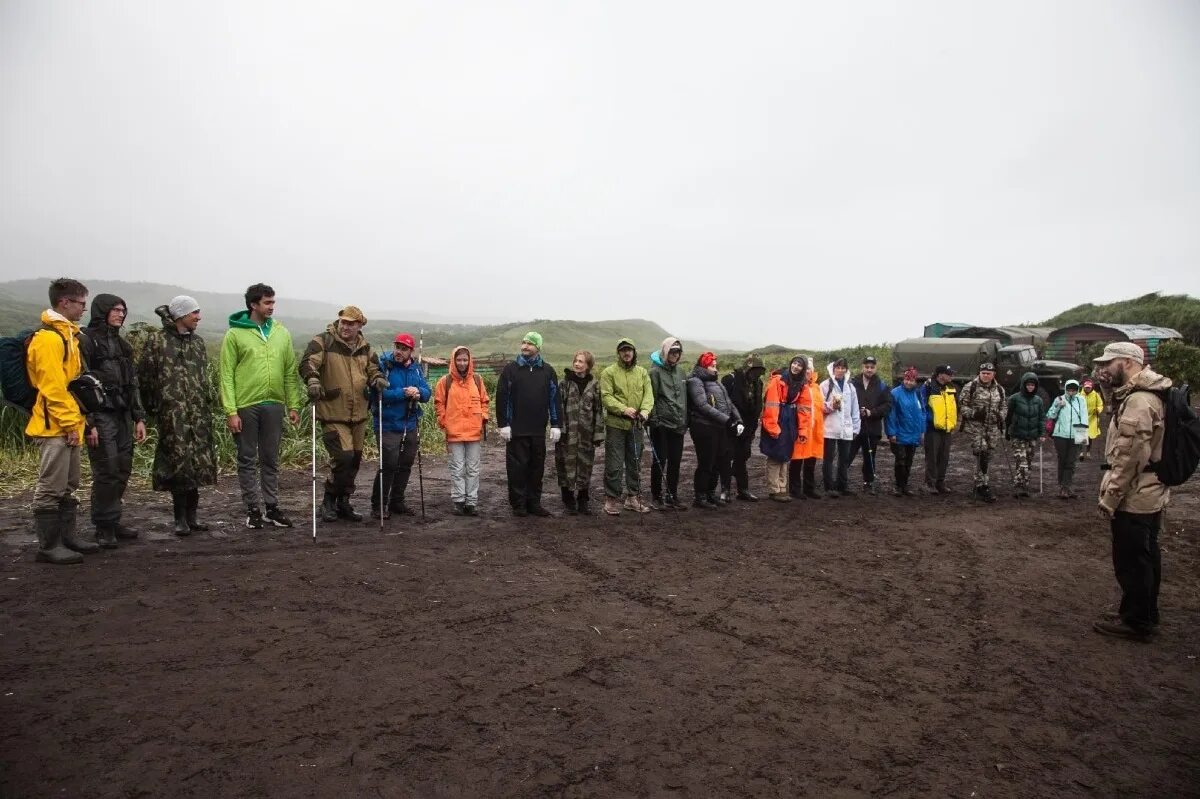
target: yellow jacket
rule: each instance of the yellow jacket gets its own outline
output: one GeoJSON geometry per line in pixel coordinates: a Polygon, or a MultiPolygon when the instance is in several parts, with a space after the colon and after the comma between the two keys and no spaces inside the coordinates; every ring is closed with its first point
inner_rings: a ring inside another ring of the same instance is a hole
{"type": "Polygon", "coordinates": [[[25,432],[27,436],[52,438],[76,431],[82,437],[85,426],[85,418],[76,400],[66,386],[82,372],[82,360],[77,340],[80,327],[53,310],[45,310],[41,316],[42,323],[58,332],[36,330],[28,348],[26,366],[31,384],[38,392],[25,432]],[[66,357],[64,362],[64,345],[66,357]]]}
{"type": "Polygon", "coordinates": [[[952,432],[955,428],[958,420],[957,399],[957,389],[953,383],[948,383],[943,387],[932,377],[925,385],[925,401],[927,425],[932,429],[945,432],[952,432]]]}
{"type": "Polygon", "coordinates": [[[1099,421],[1100,415],[1104,410],[1104,405],[1102,397],[1099,391],[1093,389],[1091,392],[1084,391],[1084,396],[1088,413],[1089,425],[1088,434],[1090,439],[1094,439],[1099,437],[1100,433],[1099,421]]]}

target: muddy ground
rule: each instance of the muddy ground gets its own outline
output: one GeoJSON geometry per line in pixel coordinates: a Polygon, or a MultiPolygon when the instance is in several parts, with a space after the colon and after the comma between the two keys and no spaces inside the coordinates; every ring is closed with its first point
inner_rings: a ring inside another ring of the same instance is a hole
{"type": "MultiPolygon", "coordinates": [[[[1179,492],[1164,532],[1163,632],[1151,645],[1107,639],[1090,632],[1091,620],[1116,598],[1106,531],[1090,500],[1012,499],[982,508],[960,492],[948,497],[741,504],[716,512],[514,520],[505,507],[502,449],[491,447],[485,455],[482,519],[451,517],[443,460],[425,458],[428,523],[395,519],[383,536],[370,523],[322,525],[315,543],[306,529],[255,533],[241,527],[235,480],[227,475],[201,502],[218,533],[181,540],[169,534],[166,496],[141,492],[128,499],[127,517],[144,529],[143,540],[69,568],[35,565],[23,497],[0,510],[2,637],[0,641],[0,794],[6,797],[901,796],[1196,796],[1200,794],[1200,562],[1196,485],[1179,492]]],[[[304,519],[311,485],[305,473],[285,477],[285,504],[304,519]]],[[[1082,467],[1077,483],[1086,497],[1099,482],[1096,460],[1082,467]]],[[[969,483],[960,441],[954,460],[957,487],[969,483]]]]}

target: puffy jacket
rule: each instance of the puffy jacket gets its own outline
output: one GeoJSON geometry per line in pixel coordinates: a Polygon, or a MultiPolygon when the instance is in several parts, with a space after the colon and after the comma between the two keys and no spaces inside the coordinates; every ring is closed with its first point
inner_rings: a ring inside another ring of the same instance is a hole
{"type": "Polygon", "coordinates": [[[519,354],[515,361],[508,363],[502,371],[498,380],[496,409],[499,428],[510,427],[513,436],[544,436],[548,421],[550,427],[561,428],[558,412],[558,385],[554,369],[538,355],[528,359],[519,354]]]}
{"type": "Polygon", "coordinates": [[[667,365],[667,355],[672,346],[681,345],[680,339],[669,337],[663,341],[659,350],[651,354],[651,366],[649,372],[653,393],[653,407],[649,421],[650,425],[664,428],[682,434],[687,428],[687,407],[686,370],[679,364],[667,365]]]}
{"type": "Polygon", "coordinates": [[[110,326],[107,321],[108,314],[118,305],[127,305],[122,298],[110,294],[99,294],[92,299],[91,318],[87,327],[82,329],[79,341],[82,358],[89,372],[100,380],[105,390],[105,411],[127,411],[136,422],[145,419],[131,345],[120,334],[120,328],[110,326]]]}
{"type": "Polygon", "coordinates": [[[926,428],[946,432],[952,432],[956,427],[958,418],[957,401],[957,389],[952,381],[942,386],[936,378],[932,378],[922,386],[922,396],[926,411],[926,428]]]}
{"type": "Polygon", "coordinates": [[[870,411],[870,415],[861,418],[861,432],[871,436],[881,436],[883,431],[883,424],[890,411],[893,399],[892,392],[878,375],[868,381],[865,375],[860,374],[852,380],[860,409],[870,411]]]}
{"type": "MultiPolygon", "coordinates": [[[[851,440],[857,436],[861,429],[861,415],[856,391],[851,388],[849,376],[844,379],[843,387],[839,387],[833,377],[829,377],[819,385],[823,400],[824,418],[824,439],[851,440]],[[834,398],[841,395],[840,408],[834,408],[834,398]]],[[[832,365],[828,371],[832,375],[832,365]]]]}
{"type": "Polygon", "coordinates": [[[908,390],[903,384],[893,388],[890,393],[891,401],[889,412],[886,421],[887,436],[895,438],[897,444],[908,446],[916,446],[921,443],[926,427],[926,419],[921,387],[915,386],[908,390]]]}
{"type": "Polygon", "coordinates": [[[76,400],[66,386],[82,372],[82,362],[77,337],[80,331],[79,326],[51,308],[41,313],[41,324],[54,330],[36,330],[27,349],[26,368],[31,385],[38,391],[30,418],[25,429],[26,436],[42,438],[51,438],[65,435],[73,431],[84,436],[85,418],[76,400]]]}
{"type": "Polygon", "coordinates": [[[1127,384],[1113,391],[1113,411],[1106,439],[1105,455],[1108,468],[1103,474],[1100,493],[1100,504],[1112,511],[1122,511],[1141,514],[1157,513],[1169,503],[1170,492],[1154,472],[1145,470],[1150,463],[1161,460],[1165,430],[1165,411],[1162,399],[1151,391],[1165,391],[1172,386],[1173,381],[1144,367],[1127,384]]]}
{"type": "Polygon", "coordinates": [[[289,409],[298,410],[304,406],[305,400],[297,374],[297,361],[290,333],[282,324],[272,318],[260,329],[250,318],[249,311],[240,311],[229,316],[229,327],[222,342],[219,365],[220,397],[222,408],[226,416],[234,415],[238,409],[268,403],[285,404],[289,409]]]}
{"type": "MultiPolygon", "coordinates": [[[[620,362],[608,366],[601,372],[599,386],[601,401],[606,413],[605,424],[616,429],[630,430],[634,421],[623,415],[625,408],[631,407],[648,417],[652,414],[655,402],[654,393],[649,375],[643,367],[637,365],[636,353],[631,364],[627,366],[620,362]]],[[[618,351],[623,345],[633,346],[633,342],[628,339],[621,339],[618,345],[618,351]]]]}
{"type": "Polygon", "coordinates": [[[454,365],[457,354],[464,351],[470,356],[469,348],[455,347],[450,359],[450,372],[438,380],[433,393],[436,414],[439,426],[445,433],[447,443],[480,441],[484,426],[489,418],[489,396],[482,380],[475,374],[473,357],[469,359],[466,375],[459,375],[454,365]]]}
{"type": "MultiPolygon", "coordinates": [[[[1076,426],[1088,426],[1088,416],[1086,402],[1078,390],[1073,398],[1064,391],[1063,395],[1052,401],[1045,417],[1055,421],[1051,435],[1056,438],[1073,439],[1076,426]]],[[[1074,385],[1078,388],[1078,381],[1068,380],[1064,387],[1074,385]]]]}
{"type": "MultiPolygon", "coordinates": [[[[430,401],[431,391],[418,361],[411,357],[406,365],[396,361],[394,352],[387,352],[378,359],[378,367],[387,379],[389,384],[382,394],[383,416],[383,431],[388,432],[403,432],[418,427],[423,411],[421,404],[430,401]],[[411,402],[405,391],[410,387],[416,387],[420,393],[419,402],[411,402]]],[[[371,411],[378,418],[378,393],[373,390],[371,394],[371,411]]],[[[380,423],[376,417],[376,427],[380,423]]]]}
{"type": "Polygon", "coordinates": [[[368,389],[382,374],[378,362],[361,331],[352,342],[347,343],[338,336],[338,325],[336,321],[327,327],[326,331],[313,337],[306,348],[299,367],[300,377],[306,382],[315,379],[319,381],[325,396],[315,403],[317,419],[323,422],[344,423],[352,424],[364,421],[369,417],[368,389]]]}
{"type": "Polygon", "coordinates": [[[1090,392],[1084,391],[1083,394],[1088,411],[1089,427],[1089,438],[1092,439],[1098,438],[1100,434],[1100,416],[1104,409],[1103,399],[1099,391],[1093,390],[1090,392]]]}
{"type": "Polygon", "coordinates": [[[742,422],[740,414],[723,386],[712,372],[697,365],[693,370],[687,381],[689,413],[689,427],[722,428],[731,422],[742,422]]]}
{"type": "Polygon", "coordinates": [[[763,409],[763,385],[761,377],[764,370],[762,359],[756,356],[750,356],[742,367],[727,374],[721,380],[729,396],[741,415],[742,421],[749,430],[758,425],[763,409]]]}
{"type": "Polygon", "coordinates": [[[1026,372],[1021,379],[1021,390],[1008,397],[1005,429],[1007,435],[1013,439],[1030,441],[1039,439],[1043,435],[1044,401],[1037,391],[1038,377],[1032,372],[1026,372]],[[1035,384],[1035,390],[1031,393],[1025,389],[1025,384],[1031,381],[1035,384]]]}

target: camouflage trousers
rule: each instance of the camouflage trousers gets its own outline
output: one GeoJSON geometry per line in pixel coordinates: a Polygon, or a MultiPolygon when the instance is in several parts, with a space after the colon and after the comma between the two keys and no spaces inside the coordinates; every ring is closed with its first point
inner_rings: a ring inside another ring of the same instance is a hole
{"type": "Polygon", "coordinates": [[[988,471],[990,463],[990,458],[1000,441],[1000,435],[995,429],[979,426],[972,436],[971,450],[976,457],[976,466],[974,476],[974,486],[978,488],[987,487],[989,483],[988,471]]]}
{"type": "Polygon", "coordinates": [[[1036,444],[1035,440],[1021,440],[1015,439],[1010,442],[1013,464],[1014,476],[1013,474],[1014,487],[1020,490],[1026,489],[1028,485],[1029,474],[1036,444]]]}

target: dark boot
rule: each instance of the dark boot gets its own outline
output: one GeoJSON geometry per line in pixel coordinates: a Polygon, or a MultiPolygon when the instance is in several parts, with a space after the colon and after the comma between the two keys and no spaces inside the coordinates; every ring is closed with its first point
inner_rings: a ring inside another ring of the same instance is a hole
{"type": "Polygon", "coordinates": [[[85,540],[76,536],[76,522],[78,502],[74,498],[60,501],[59,511],[60,529],[62,544],[70,549],[83,554],[91,554],[99,551],[100,547],[97,543],[85,540]]]}
{"type": "Polygon", "coordinates": [[[34,517],[36,530],[39,541],[39,548],[34,560],[58,565],[75,564],[83,561],[82,555],[65,547],[61,540],[60,523],[60,515],[58,510],[40,510],[35,512],[34,517]]]}
{"type": "Polygon", "coordinates": [[[363,516],[355,511],[350,502],[349,496],[341,496],[336,499],[335,511],[338,518],[354,522],[362,522],[363,516]]]}
{"type": "Polygon", "coordinates": [[[694,506],[702,509],[713,510],[717,509],[717,505],[713,501],[710,494],[697,494],[694,499],[694,506]]]}
{"type": "Polygon", "coordinates": [[[191,535],[191,529],[187,522],[186,516],[187,512],[187,492],[176,491],[172,492],[174,520],[173,525],[174,532],[177,536],[184,537],[191,535]]]}
{"type": "Polygon", "coordinates": [[[729,504],[729,503],[726,493],[709,492],[708,497],[709,501],[718,507],[724,507],[729,504]]]}
{"type": "Polygon", "coordinates": [[[561,493],[562,501],[568,515],[575,515],[579,512],[574,492],[568,488],[562,488],[561,493]]]}
{"type": "Polygon", "coordinates": [[[121,540],[136,540],[140,534],[135,530],[131,529],[119,522],[113,526],[116,539],[121,540]]]}
{"type": "Polygon", "coordinates": [[[96,541],[102,549],[116,549],[118,545],[116,534],[116,525],[101,522],[96,524],[96,541]]]}
{"type": "Polygon", "coordinates": [[[590,506],[589,490],[585,489],[578,492],[576,501],[578,513],[584,515],[593,515],[590,506]]]}
{"type": "Polygon", "coordinates": [[[337,498],[327,491],[324,495],[321,510],[321,517],[322,521],[329,523],[338,521],[337,498]]]}
{"type": "Polygon", "coordinates": [[[206,532],[210,530],[209,526],[197,520],[199,496],[198,489],[192,489],[187,492],[186,499],[186,521],[189,528],[193,531],[206,532]]]}

